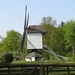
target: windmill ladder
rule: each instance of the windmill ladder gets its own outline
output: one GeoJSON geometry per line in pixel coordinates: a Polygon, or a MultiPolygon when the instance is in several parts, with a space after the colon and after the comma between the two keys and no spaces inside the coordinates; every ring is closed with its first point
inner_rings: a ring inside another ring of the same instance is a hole
{"type": "Polygon", "coordinates": [[[45,44],[44,46],[43,44],[43,48],[45,48],[44,52],[45,51],[52,54],[53,55],[59,60],[61,59],[61,56],[56,54],[56,53],[45,44]]]}

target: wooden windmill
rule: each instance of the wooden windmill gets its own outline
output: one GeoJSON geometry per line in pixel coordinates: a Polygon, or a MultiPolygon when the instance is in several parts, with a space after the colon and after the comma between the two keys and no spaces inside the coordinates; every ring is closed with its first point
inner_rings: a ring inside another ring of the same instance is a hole
{"type": "Polygon", "coordinates": [[[44,46],[42,42],[42,34],[46,33],[46,32],[41,25],[33,25],[28,27],[29,19],[29,12],[27,15],[27,6],[26,4],[25,11],[25,16],[24,29],[22,40],[19,48],[19,54],[21,50],[23,53],[23,48],[25,40],[26,37],[27,39],[26,43],[27,41],[27,50],[32,50],[25,58],[26,61],[34,61],[38,60],[38,59],[43,57],[38,51],[38,49],[42,49],[45,48],[46,50],[45,51],[52,54],[58,59],[60,60],[61,56],[59,55],[58,55],[46,45],[44,46]]]}
{"type": "Polygon", "coordinates": [[[44,28],[43,30],[42,26],[38,25],[29,26],[28,28],[29,17],[29,13],[27,16],[27,7],[26,5],[25,12],[25,16],[24,29],[22,40],[19,48],[19,54],[21,50],[23,53],[23,45],[24,47],[25,38],[27,38],[27,48],[28,50],[32,50],[32,52],[27,55],[25,59],[28,61],[36,61],[36,59],[41,58],[42,58],[42,55],[36,50],[41,49],[43,48],[42,41],[42,34],[45,33],[44,28]]]}
{"type": "Polygon", "coordinates": [[[38,52],[38,50],[43,49],[42,36],[43,33],[44,35],[45,31],[41,25],[32,25],[28,27],[27,32],[27,49],[29,50],[33,50],[26,56],[25,60],[28,61],[35,61],[40,60],[44,57],[38,52]]]}

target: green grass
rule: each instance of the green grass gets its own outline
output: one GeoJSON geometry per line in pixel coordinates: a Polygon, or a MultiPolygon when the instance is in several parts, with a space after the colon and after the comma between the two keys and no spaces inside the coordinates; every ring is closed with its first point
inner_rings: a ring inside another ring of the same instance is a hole
{"type": "Polygon", "coordinates": [[[16,61],[13,61],[12,64],[45,64],[58,63],[66,63],[63,61],[57,60],[53,61],[55,60],[51,61],[37,61],[27,62],[24,60],[20,60],[16,61]]]}
{"type": "Polygon", "coordinates": [[[17,61],[15,60],[11,63],[9,64],[28,64],[26,65],[31,64],[75,64],[75,62],[73,61],[68,61],[56,60],[51,60],[41,61],[37,61],[27,62],[24,60],[19,60],[17,61]]]}

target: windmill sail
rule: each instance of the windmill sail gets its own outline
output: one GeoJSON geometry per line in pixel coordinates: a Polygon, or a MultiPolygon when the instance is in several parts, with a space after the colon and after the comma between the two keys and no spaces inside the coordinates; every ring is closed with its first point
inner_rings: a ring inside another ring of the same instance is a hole
{"type": "Polygon", "coordinates": [[[27,22],[26,29],[27,29],[29,21],[29,14],[28,12],[27,22]]]}
{"type": "Polygon", "coordinates": [[[24,50],[23,49],[24,44],[27,31],[27,28],[29,20],[29,13],[27,18],[27,6],[26,4],[25,13],[25,19],[24,26],[24,30],[22,40],[19,48],[19,52],[24,50]]]}
{"type": "Polygon", "coordinates": [[[26,29],[26,25],[27,13],[27,6],[26,4],[25,11],[25,16],[24,27],[24,31],[26,29]]]}

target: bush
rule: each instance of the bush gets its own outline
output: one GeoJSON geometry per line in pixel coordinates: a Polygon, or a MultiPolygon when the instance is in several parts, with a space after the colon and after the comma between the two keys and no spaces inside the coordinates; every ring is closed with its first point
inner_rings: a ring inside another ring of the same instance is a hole
{"type": "Polygon", "coordinates": [[[11,63],[13,60],[13,54],[11,53],[7,53],[3,55],[2,60],[4,63],[11,63]]]}

